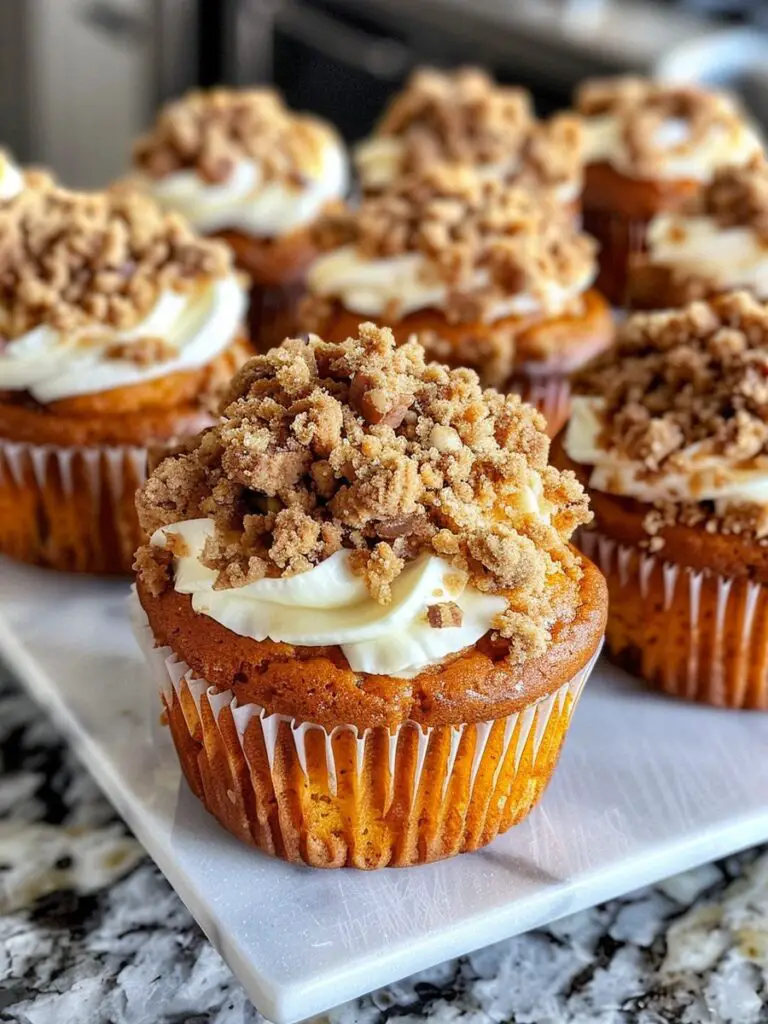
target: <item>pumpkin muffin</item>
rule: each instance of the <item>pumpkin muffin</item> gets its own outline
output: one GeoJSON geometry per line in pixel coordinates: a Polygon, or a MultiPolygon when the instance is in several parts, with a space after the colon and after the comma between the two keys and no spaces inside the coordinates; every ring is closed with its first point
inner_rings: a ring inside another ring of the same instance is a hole
{"type": "Polygon", "coordinates": [[[154,127],[134,145],[134,163],[144,186],[165,209],[181,212],[199,233],[220,236],[232,246],[238,265],[252,280],[251,307],[251,336],[265,348],[292,333],[293,315],[307,266],[315,254],[309,229],[329,201],[344,197],[348,188],[348,163],[344,145],[331,126],[311,116],[292,112],[272,89],[230,90],[194,91],[162,108],[154,127]]]}
{"type": "Polygon", "coordinates": [[[634,77],[588,80],[576,93],[576,110],[583,117],[585,173],[583,207],[585,228],[601,243],[599,287],[614,304],[623,304],[627,297],[627,269],[631,255],[645,251],[648,222],[659,214],[673,212],[697,196],[722,166],[746,164],[762,152],[762,141],[732,97],[688,85],[671,85],[634,77]]]}
{"type": "Polygon", "coordinates": [[[568,542],[573,530],[590,518],[583,490],[573,476],[548,466],[548,442],[540,415],[518,398],[482,390],[474,373],[425,363],[423,348],[413,341],[397,348],[390,330],[365,323],[345,342],[290,340],[242,367],[222,407],[223,422],[160,463],[136,499],[148,541],[137,553],[137,633],[157,676],[176,748],[190,787],[227,830],[271,855],[316,866],[371,868],[427,862],[480,847],[522,819],[539,798],[554,768],[574,706],[600,645],[606,610],[604,579],[568,542]]]}
{"type": "Polygon", "coordinates": [[[372,137],[357,145],[354,160],[363,193],[372,194],[389,188],[404,176],[421,173],[437,163],[459,163],[472,167],[479,176],[551,191],[564,206],[577,213],[583,182],[582,133],[579,118],[569,113],[558,114],[547,120],[538,120],[533,112],[530,94],[522,88],[499,85],[481,69],[468,67],[446,72],[428,68],[417,69],[386,110],[372,137]]]}
{"type": "Polygon", "coordinates": [[[697,197],[679,212],[657,215],[648,226],[647,252],[636,256],[630,261],[628,287],[629,304],[636,309],[676,308],[696,299],[708,298],[732,289],[746,289],[760,299],[768,299],[768,163],[761,157],[742,167],[721,168],[697,197]]]}
{"type": "Polygon", "coordinates": [[[51,188],[26,189],[0,209],[0,553],[56,569],[97,572],[128,572],[139,537],[134,504],[135,491],[145,478],[148,449],[170,444],[214,421],[210,410],[213,397],[250,352],[241,327],[247,303],[246,289],[232,267],[230,253],[222,243],[199,239],[178,216],[163,214],[148,198],[125,191],[106,194],[83,194],[51,188]]]}
{"type": "Polygon", "coordinates": [[[610,311],[602,296],[590,287],[597,270],[593,240],[576,230],[572,220],[553,197],[478,177],[471,169],[457,165],[442,165],[400,181],[387,192],[364,200],[358,209],[342,208],[321,218],[314,236],[324,252],[310,268],[299,324],[331,341],[341,341],[353,333],[361,315],[391,327],[399,343],[415,335],[433,357],[450,366],[476,369],[483,384],[518,392],[542,411],[553,434],[567,418],[569,395],[568,375],[612,342],[613,326],[610,311]]]}
{"type": "Polygon", "coordinates": [[[768,308],[745,293],[732,293],[674,311],[634,314],[619,331],[616,358],[599,360],[576,378],[573,414],[555,462],[574,470],[590,491],[595,515],[594,528],[582,532],[583,550],[594,555],[608,580],[610,599],[607,647],[615,661],[670,694],[726,707],[768,709],[768,308]]]}

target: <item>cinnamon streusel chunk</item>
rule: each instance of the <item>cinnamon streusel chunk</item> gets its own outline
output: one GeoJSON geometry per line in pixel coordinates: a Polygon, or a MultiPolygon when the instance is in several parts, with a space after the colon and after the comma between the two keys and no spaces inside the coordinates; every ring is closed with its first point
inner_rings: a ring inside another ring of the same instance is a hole
{"type": "MultiPolygon", "coordinates": [[[[568,542],[573,530],[590,519],[585,494],[573,475],[547,465],[549,443],[541,416],[515,396],[482,390],[474,373],[425,363],[424,351],[415,341],[396,348],[390,330],[363,323],[357,336],[340,344],[294,339],[243,366],[222,406],[223,421],[161,464],[137,497],[141,524],[148,533],[173,522],[202,517],[213,518],[217,530],[204,551],[205,563],[219,572],[217,587],[239,586],[255,578],[302,573],[342,548],[354,549],[353,569],[364,577],[372,597],[384,605],[391,599],[391,585],[409,561],[423,551],[433,551],[467,574],[476,588],[505,595],[509,608],[496,625],[515,663],[544,652],[555,621],[569,621],[576,611],[582,569],[568,542]]],[[[431,611],[434,628],[455,624],[456,612],[448,601],[431,611]]],[[[137,563],[143,576],[154,549],[143,548],[137,563]]],[[[157,588],[157,570],[148,577],[157,588]]]]}

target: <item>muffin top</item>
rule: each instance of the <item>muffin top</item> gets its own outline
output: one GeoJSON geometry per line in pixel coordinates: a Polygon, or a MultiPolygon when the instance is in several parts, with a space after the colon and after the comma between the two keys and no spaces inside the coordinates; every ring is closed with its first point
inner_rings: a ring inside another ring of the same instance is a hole
{"type": "Polygon", "coordinates": [[[481,390],[475,373],[425,363],[423,349],[414,341],[396,349],[390,330],[363,323],[358,336],[339,344],[294,339],[243,366],[222,406],[223,422],[160,464],[137,497],[141,525],[153,538],[136,560],[142,584],[153,594],[168,588],[175,562],[175,588],[193,594],[193,606],[242,634],[305,645],[339,643],[354,669],[408,674],[467,646],[494,629],[510,662],[518,664],[545,651],[555,622],[572,620],[578,607],[581,564],[568,542],[574,528],[590,519],[584,492],[574,477],[550,467],[543,418],[516,396],[481,390]],[[289,623],[263,625],[264,603],[285,587],[292,589],[289,623]],[[371,628],[385,627],[386,650],[365,648],[380,635],[371,628]],[[417,644],[404,665],[391,662],[402,654],[397,645],[417,644]],[[390,618],[406,616],[395,644],[390,618]],[[330,616],[328,631],[322,629],[323,616],[330,616]]]}
{"type": "Polygon", "coordinates": [[[574,462],[593,467],[589,483],[597,490],[638,499],[655,507],[646,518],[649,532],[656,532],[668,522],[704,523],[711,532],[747,533],[762,539],[768,534],[768,307],[742,291],[725,295],[708,302],[695,302],[680,310],[632,315],[618,331],[616,348],[576,375],[573,417],[564,439],[564,450],[574,462]]]}
{"type": "Polygon", "coordinates": [[[590,285],[596,273],[595,242],[579,231],[554,197],[477,176],[470,167],[440,164],[421,174],[403,178],[384,193],[364,199],[357,208],[346,207],[327,213],[318,223],[313,236],[319,248],[327,251],[310,270],[308,284],[313,295],[340,301],[348,311],[365,315],[397,318],[419,309],[438,308],[452,321],[494,321],[505,316],[561,312],[590,285]]]}
{"type": "Polygon", "coordinates": [[[664,179],[708,182],[720,166],[746,164],[763,149],[762,140],[732,97],[689,85],[673,85],[636,77],[627,77],[587,80],[576,92],[575,107],[583,119],[585,142],[585,160],[589,163],[606,162],[628,177],[652,180],[664,179]]]}
{"type": "Polygon", "coordinates": [[[581,131],[578,119],[564,114],[540,123],[533,114],[529,93],[522,88],[501,86],[478,68],[462,68],[449,73],[423,67],[413,73],[402,91],[394,98],[378,126],[375,135],[357,148],[355,159],[364,189],[374,191],[390,185],[403,175],[419,173],[438,162],[467,163],[487,176],[503,178],[561,190],[560,200],[576,199],[581,183],[581,131]]]}
{"type": "Polygon", "coordinates": [[[235,90],[194,91],[163,107],[152,129],[134,144],[134,163],[157,201],[184,214],[198,230],[207,232],[240,228],[261,236],[279,234],[310,222],[327,200],[344,195],[348,182],[347,162],[341,141],[331,126],[316,118],[288,110],[278,93],[270,89],[235,90]]]}
{"type": "Polygon", "coordinates": [[[200,239],[180,217],[165,214],[148,199],[128,189],[89,194],[53,187],[25,190],[0,208],[0,391],[27,391],[41,402],[108,389],[205,364],[232,341],[245,311],[244,288],[233,272],[229,250],[221,243],[200,239]]]}

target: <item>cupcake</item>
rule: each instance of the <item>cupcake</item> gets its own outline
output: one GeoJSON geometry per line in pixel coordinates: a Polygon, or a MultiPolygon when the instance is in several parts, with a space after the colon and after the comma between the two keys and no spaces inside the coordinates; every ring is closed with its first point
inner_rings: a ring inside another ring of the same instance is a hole
{"type": "Polygon", "coordinates": [[[344,146],[331,126],[313,117],[288,111],[279,95],[270,89],[234,91],[219,89],[207,92],[193,92],[163,108],[152,130],[135,144],[134,162],[144,186],[165,209],[181,212],[199,233],[222,237],[234,250],[237,263],[251,278],[251,335],[265,347],[280,341],[291,331],[293,313],[307,267],[315,254],[309,230],[328,202],[345,196],[348,186],[348,164],[344,146]]]}
{"type": "Polygon", "coordinates": [[[199,239],[178,216],[163,214],[149,199],[124,191],[107,194],[81,194],[50,188],[28,189],[0,207],[0,553],[56,569],[97,572],[128,572],[139,537],[133,494],[145,478],[148,448],[168,445],[214,421],[209,408],[215,395],[248,354],[241,327],[247,304],[246,290],[232,267],[230,253],[222,243],[199,239]]]}
{"type": "Polygon", "coordinates": [[[576,94],[576,108],[583,118],[586,171],[583,199],[584,227],[601,242],[598,286],[613,303],[620,304],[626,301],[627,268],[630,256],[645,250],[647,223],[658,214],[673,212],[696,196],[722,166],[744,166],[763,151],[760,137],[731,97],[692,86],[669,85],[633,77],[587,81],[576,94]]]}
{"type": "Polygon", "coordinates": [[[219,424],[158,465],[136,500],[148,541],[137,553],[137,634],[160,685],[173,739],[190,788],[228,831],[269,854],[314,866],[375,868],[428,862],[481,847],[526,816],[548,783],[577,700],[600,645],[607,605],[603,577],[568,543],[573,529],[589,519],[586,497],[573,476],[551,468],[541,416],[518,398],[481,390],[475,373],[425,363],[423,349],[413,340],[396,349],[391,331],[365,323],[344,343],[294,339],[248,362],[234,379],[219,424]]]}
{"type": "Polygon", "coordinates": [[[472,167],[480,176],[553,191],[560,202],[576,212],[583,182],[582,137],[579,118],[563,113],[542,122],[535,118],[529,93],[520,87],[500,86],[479,68],[463,68],[449,73],[425,68],[414,71],[403,90],[392,101],[372,137],[358,144],[353,157],[363,193],[372,194],[389,188],[404,176],[422,172],[438,163],[461,163],[472,167]]]}
{"type": "Polygon", "coordinates": [[[299,318],[302,327],[337,342],[353,334],[361,315],[391,327],[400,343],[415,334],[431,355],[454,367],[475,368],[483,384],[520,393],[542,411],[553,433],[568,417],[569,374],[611,343],[613,330],[609,306],[590,285],[597,272],[594,241],[577,231],[572,220],[553,196],[478,177],[471,169],[457,165],[442,165],[402,180],[386,192],[364,200],[358,209],[337,209],[320,220],[314,237],[324,251],[307,273],[308,295],[299,318]]]}
{"type": "Polygon", "coordinates": [[[627,301],[635,309],[676,308],[696,299],[708,298],[733,289],[746,289],[760,299],[768,299],[768,163],[760,157],[746,166],[720,168],[697,197],[679,212],[661,214],[651,219],[647,234],[647,252],[630,259],[627,301]]]}
{"type": "Polygon", "coordinates": [[[680,697],[726,707],[768,709],[768,368],[768,308],[745,293],[731,293],[675,311],[633,314],[620,329],[615,357],[600,359],[577,378],[572,417],[555,462],[574,471],[591,492],[595,527],[582,532],[583,551],[594,556],[607,578],[611,600],[606,643],[612,659],[655,687],[680,697]]]}

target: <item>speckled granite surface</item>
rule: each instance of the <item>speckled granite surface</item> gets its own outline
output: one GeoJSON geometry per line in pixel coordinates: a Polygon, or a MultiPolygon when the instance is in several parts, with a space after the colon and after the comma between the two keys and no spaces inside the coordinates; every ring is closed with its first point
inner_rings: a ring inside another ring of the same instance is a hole
{"type": "MultiPolygon", "coordinates": [[[[0,1021],[22,1024],[248,1024],[262,1020],[159,872],[146,857],[43,716],[0,668],[0,1021]]],[[[380,1024],[394,1016],[402,1024],[428,1019],[436,1024],[510,1022],[522,1024],[722,1024],[768,1024],[768,850],[752,850],[530,933],[438,967],[342,1007],[329,1016],[335,1024],[380,1024]]]]}

